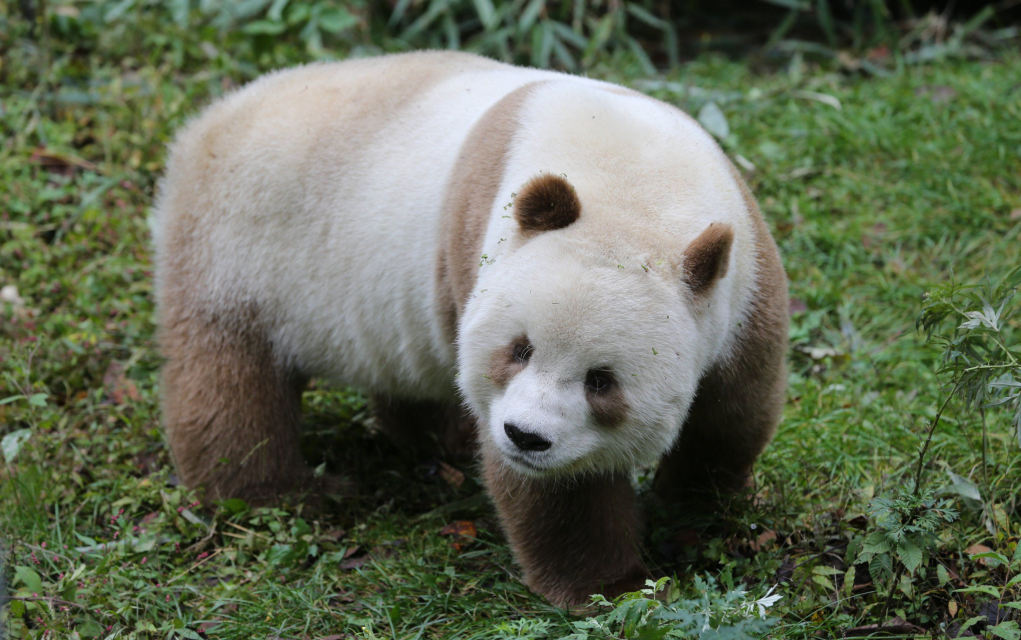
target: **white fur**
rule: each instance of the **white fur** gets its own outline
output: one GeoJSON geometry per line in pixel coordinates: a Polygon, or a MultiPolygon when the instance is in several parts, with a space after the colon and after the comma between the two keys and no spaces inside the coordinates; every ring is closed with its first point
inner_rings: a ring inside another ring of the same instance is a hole
{"type": "Polygon", "coordinates": [[[480,420],[482,438],[506,453],[511,464],[529,474],[626,467],[662,455],[678,435],[702,372],[725,355],[755,286],[751,220],[722,151],[694,121],[673,108],[641,96],[609,91],[614,86],[578,77],[489,63],[463,54],[432,54],[437,65],[462,65],[464,69],[417,96],[376,130],[354,142],[334,125],[356,114],[358,78],[388,73],[411,56],[308,66],[267,76],[213,105],[177,138],[153,224],[158,264],[170,249],[167,224],[185,213],[195,216],[202,238],[193,250],[197,286],[213,308],[238,300],[253,300],[268,323],[279,356],[308,374],[392,396],[452,402],[459,391],[480,420]],[[435,282],[437,252],[445,217],[442,207],[450,175],[468,133],[489,107],[519,86],[544,79],[526,102],[487,230],[477,284],[460,323],[457,346],[445,338],[435,282]],[[505,204],[528,179],[542,171],[566,175],[582,200],[582,218],[572,226],[523,241],[505,204]],[[685,246],[713,222],[728,222],[736,232],[728,273],[697,308],[683,284],[679,266],[685,246]],[[583,380],[588,368],[611,365],[631,408],[623,425],[608,430],[595,424],[584,397],[583,380]],[[524,333],[536,348],[530,363],[502,391],[486,376],[493,353],[524,333]],[[502,429],[509,420],[545,435],[554,445],[523,463],[502,429]],[[203,154],[215,155],[215,169],[195,177],[188,172],[203,154]]]}
{"type": "Polygon", "coordinates": [[[510,195],[540,170],[564,175],[576,189],[583,206],[582,219],[566,229],[530,240],[522,247],[505,239],[515,238],[515,223],[499,199],[492,212],[479,281],[460,326],[460,388],[486,427],[481,433],[523,473],[595,470],[649,462],[667,451],[680,431],[703,371],[724,356],[748,305],[756,276],[750,215],[722,151],[694,120],[667,106],[639,95],[622,95],[575,83],[542,84],[526,107],[500,192],[510,195]],[[736,233],[727,276],[715,284],[710,296],[696,310],[682,288],[678,264],[684,248],[714,221],[731,224],[736,233]],[[610,365],[624,389],[631,409],[624,425],[606,429],[595,424],[584,401],[583,380],[588,369],[610,365]],[[489,352],[527,334],[535,348],[531,361],[503,393],[485,380],[489,352]],[[542,435],[554,444],[546,452],[521,454],[503,431],[505,421],[542,435]]]}

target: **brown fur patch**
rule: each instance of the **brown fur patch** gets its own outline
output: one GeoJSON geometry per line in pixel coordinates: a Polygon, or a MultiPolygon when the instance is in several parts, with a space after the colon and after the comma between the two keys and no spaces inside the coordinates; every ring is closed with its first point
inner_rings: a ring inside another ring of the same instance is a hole
{"type": "Polygon", "coordinates": [[[531,235],[567,227],[576,221],[581,213],[581,203],[573,187],[561,176],[546,173],[535,177],[524,185],[514,199],[514,212],[515,218],[525,235],[531,235]]]}
{"type": "Polygon", "coordinates": [[[781,416],[785,398],[789,312],[787,280],[775,242],[750,191],[732,164],[731,170],[740,188],[753,223],[757,277],[757,287],[748,316],[741,326],[741,334],[729,359],[719,363],[704,375],[677,444],[661,461],[655,480],[656,491],[666,498],[709,497],[720,491],[726,492],[743,488],[749,480],[753,463],[771,440],[781,416]]]}
{"type": "Polygon", "coordinates": [[[255,308],[241,304],[230,313],[210,314],[182,299],[164,302],[159,342],[167,361],[162,369],[163,415],[169,443],[182,481],[189,487],[204,487],[210,499],[240,497],[259,503],[300,487],[307,475],[299,450],[299,428],[303,378],[279,366],[259,326],[255,308]]]}
{"type": "Polygon", "coordinates": [[[483,449],[484,479],[516,558],[523,570],[526,584],[557,605],[569,606],[588,602],[590,594],[599,593],[611,598],[623,592],[639,588],[650,573],[640,558],[641,518],[636,505],[636,497],[627,476],[623,474],[578,477],[570,480],[524,478],[503,465],[497,452],[483,449]]]}
{"type": "Polygon", "coordinates": [[[594,417],[599,425],[606,427],[613,427],[619,425],[627,416],[629,409],[629,405],[621,385],[615,382],[604,391],[597,393],[586,390],[586,398],[594,417]]]}
{"type": "Polygon", "coordinates": [[[489,374],[491,381],[499,386],[506,386],[517,373],[524,369],[527,363],[520,361],[516,356],[517,349],[522,346],[530,346],[527,337],[520,336],[505,347],[496,351],[491,358],[489,374]]]}
{"type": "Polygon", "coordinates": [[[440,250],[437,259],[437,283],[438,303],[447,335],[452,343],[456,341],[457,320],[475,284],[484,237],[503,177],[507,155],[513,135],[518,125],[518,115],[529,94],[540,83],[529,83],[508,94],[489,109],[476,124],[463,145],[448,188],[444,210],[448,218],[443,227],[440,250]]]}
{"type": "Polygon", "coordinates": [[[684,253],[683,267],[685,280],[694,295],[699,296],[705,293],[717,280],[725,275],[727,271],[731,247],[734,239],[733,229],[729,224],[713,223],[689,244],[684,253]]]}

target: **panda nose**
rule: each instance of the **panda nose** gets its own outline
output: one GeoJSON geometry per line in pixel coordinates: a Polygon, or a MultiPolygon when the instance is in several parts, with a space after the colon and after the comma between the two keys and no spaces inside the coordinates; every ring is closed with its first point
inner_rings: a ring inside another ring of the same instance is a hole
{"type": "Polygon", "coordinates": [[[544,451],[550,448],[552,443],[541,436],[537,434],[521,430],[520,428],[510,423],[505,423],[505,432],[510,440],[520,449],[524,451],[544,451]]]}

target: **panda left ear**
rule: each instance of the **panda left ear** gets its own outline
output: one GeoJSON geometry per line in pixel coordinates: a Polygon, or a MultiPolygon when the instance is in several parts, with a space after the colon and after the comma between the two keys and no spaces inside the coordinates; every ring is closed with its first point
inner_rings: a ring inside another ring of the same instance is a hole
{"type": "Polygon", "coordinates": [[[734,237],[733,228],[727,223],[713,223],[688,245],[683,254],[683,265],[684,279],[696,297],[702,296],[712,287],[714,283],[725,275],[728,267],[730,252],[734,237]]]}
{"type": "Polygon", "coordinates": [[[564,228],[576,221],[580,217],[581,205],[573,186],[562,176],[545,173],[537,176],[528,181],[514,198],[514,215],[522,231],[527,235],[564,228]]]}

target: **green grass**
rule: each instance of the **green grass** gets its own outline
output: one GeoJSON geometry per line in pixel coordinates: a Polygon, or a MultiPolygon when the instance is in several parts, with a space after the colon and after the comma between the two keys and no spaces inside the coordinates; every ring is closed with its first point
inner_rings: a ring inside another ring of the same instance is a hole
{"type": "MultiPolygon", "coordinates": [[[[213,637],[558,638],[570,634],[572,617],[525,590],[478,481],[471,476],[458,488],[442,480],[435,461],[416,460],[375,434],[358,394],[317,387],[305,394],[308,460],[369,479],[364,496],[321,513],[296,505],[252,511],[234,503],[194,505],[195,497],[177,484],[160,428],[147,217],[172,132],[210,100],[270,67],[305,61],[304,49],[285,44],[268,52],[218,39],[217,33],[136,22],[53,37],[45,52],[21,25],[0,16],[9,30],[0,43],[0,286],[15,285],[21,303],[0,302],[0,399],[24,396],[0,405],[0,437],[26,428],[30,434],[14,461],[0,461],[0,531],[16,601],[9,602],[5,620],[14,638],[69,637],[213,637]],[[455,520],[473,521],[479,537],[461,543],[441,531],[455,520]]],[[[755,498],[736,500],[710,521],[652,513],[646,541],[649,562],[673,576],[674,597],[694,598],[696,574],[761,595],[779,583],[773,638],[832,638],[857,625],[876,623],[883,601],[864,569],[854,572],[847,546],[862,535],[870,499],[910,484],[919,444],[944,395],[933,371],[941,353],[913,331],[924,291],[941,282],[994,280],[1021,261],[1021,59],[1012,54],[990,62],[947,61],[870,79],[808,64],[772,72],[713,57],[699,58],[666,75],[666,80],[713,91],[730,125],[724,148],[753,169],[746,174],[777,237],[790,279],[793,304],[789,399],[778,435],[757,466],[755,498]]],[[[973,481],[982,493],[977,504],[950,494],[962,516],[940,533],[941,546],[924,575],[898,584],[890,611],[938,636],[941,626],[989,613],[989,595],[954,592],[966,584],[1002,586],[1010,575],[970,559],[966,549],[978,543],[1011,556],[1021,534],[1019,452],[1006,411],[988,410],[988,456],[983,469],[981,423],[955,401],[944,416],[927,456],[925,485],[945,491],[952,471],[973,481]],[[949,584],[938,584],[937,563],[953,572],[949,584]]],[[[591,75],[648,89],[641,63],[621,56],[596,64],[591,75]]],[[[704,92],[649,92],[697,113],[704,92]]]]}

